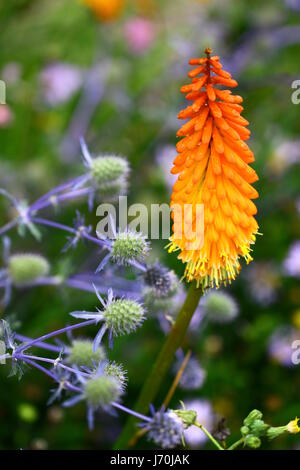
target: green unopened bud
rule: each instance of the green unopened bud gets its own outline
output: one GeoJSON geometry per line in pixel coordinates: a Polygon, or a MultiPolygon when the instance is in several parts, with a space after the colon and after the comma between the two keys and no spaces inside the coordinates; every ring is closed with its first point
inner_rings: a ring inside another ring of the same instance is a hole
{"type": "Polygon", "coordinates": [[[18,284],[26,284],[32,282],[41,277],[45,276],[49,273],[50,267],[48,261],[43,257],[39,255],[35,254],[17,254],[10,256],[8,262],[8,271],[11,279],[13,283],[18,284]]]}
{"type": "Polygon", "coordinates": [[[221,292],[211,292],[206,295],[203,299],[203,309],[206,316],[211,320],[217,323],[224,323],[232,321],[236,317],[238,313],[238,308],[237,304],[233,298],[228,294],[221,292]]]}
{"type": "Polygon", "coordinates": [[[85,396],[90,405],[95,407],[109,405],[113,401],[118,401],[122,393],[121,388],[119,382],[115,378],[108,376],[99,376],[101,377],[91,379],[87,381],[84,388],[85,396]]]}
{"type": "Polygon", "coordinates": [[[111,330],[114,336],[120,336],[131,333],[137,329],[143,322],[145,318],[144,314],[144,310],[143,306],[136,302],[132,300],[126,299],[113,300],[113,301],[107,305],[106,309],[102,312],[104,320],[108,329],[111,330]]]}
{"type": "Polygon", "coordinates": [[[249,426],[249,427],[253,424],[255,420],[259,420],[262,419],[263,415],[261,411],[254,409],[249,414],[244,420],[243,422],[245,426],[249,426]]]}
{"type": "Polygon", "coordinates": [[[68,362],[75,365],[79,367],[84,366],[91,368],[95,365],[97,366],[100,361],[105,359],[106,356],[103,348],[100,345],[97,350],[93,352],[93,342],[88,340],[74,340],[69,350],[68,357],[68,362]]]}
{"type": "Polygon", "coordinates": [[[269,427],[270,426],[263,421],[264,420],[256,419],[251,426],[251,433],[252,433],[257,436],[261,436],[264,435],[269,427]]]}
{"type": "Polygon", "coordinates": [[[101,194],[101,197],[106,197],[123,194],[127,188],[127,177],[129,173],[129,168],[127,160],[121,157],[113,156],[103,156],[95,158],[92,162],[91,172],[93,179],[101,194]]]}
{"type": "Polygon", "coordinates": [[[180,410],[173,410],[173,411],[181,420],[186,428],[187,428],[195,424],[197,418],[197,414],[196,411],[183,409],[178,409],[180,410]]]}
{"type": "Polygon", "coordinates": [[[121,364],[117,364],[117,363],[113,361],[114,362],[109,362],[106,366],[104,370],[105,375],[110,376],[118,380],[122,388],[124,388],[126,384],[127,380],[127,376],[126,372],[121,364]]]}
{"type": "Polygon", "coordinates": [[[247,426],[242,426],[240,429],[242,435],[245,436],[249,434],[250,432],[250,428],[247,426]]]}
{"type": "Polygon", "coordinates": [[[246,445],[251,448],[256,449],[260,447],[261,443],[261,441],[259,437],[249,434],[245,437],[245,445],[246,445]]]}
{"type": "Polygon", "coordinates": [[[274,439],[278,437],[286,432],[287,432],[287,426],[281,426],[277,427],[269,427],[266,434],[267,436],[270,440],[274,439]]]}
{"type": "Polygon", "coordinates": [[[148,254],[150,250],[149,243],[146,241],[144,236],[140,233],[128,231],[118,233],[112,245],[111,256],[112,261],[123,265],[127,265],[134,261],[143,261],[148,254]]]}

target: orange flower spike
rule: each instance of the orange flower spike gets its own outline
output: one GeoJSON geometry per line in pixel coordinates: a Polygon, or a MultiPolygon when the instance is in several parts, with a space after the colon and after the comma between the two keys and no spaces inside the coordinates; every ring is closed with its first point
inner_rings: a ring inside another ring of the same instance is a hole
{"type": "Polygon", "coordinates": [[[255,242],[258,226],[254,216],[258,210],[252,200],[258,197],[256,190],[250,185],[258,179],[255,170],[247,164],[254,161],[254,155],[245,142],[251,136],[247,126],[249,122],[240,115],[244,108],[239,104],[244,100],[240,96],[232,94],[230,90],[219,89],[218,86],[237,87],[237,83],[228,72],[223,69],[218,56],[211,56],[211,49],[205,49],[206,57],[190,59],[190,65],[197,66],[187,74],[193,81],[180,89],[193,104],[181,111],[178,116],[179,119],[187,119],[177,134],[181,139],[177,144],[178,153],[171,172],[178,175],[171,198],[172,218],[174,222],[173,231],[179,218],[182,223],[177,226],[170,240],[169,252],[180,251],[178,258],[186,263],[185,278],[190,282],[194,280],[203,290],[229,283],[237,276],[241,268],[240,259],[244,257],[248,264],[251,260],[251,246],[255,242]],[[197,218],[201,217],[200,224],[204,223],[204,234],[197,234],[197,218]],[[204,215],[199,215],[197,210],[198,205],[204,206],[204,215]]]}

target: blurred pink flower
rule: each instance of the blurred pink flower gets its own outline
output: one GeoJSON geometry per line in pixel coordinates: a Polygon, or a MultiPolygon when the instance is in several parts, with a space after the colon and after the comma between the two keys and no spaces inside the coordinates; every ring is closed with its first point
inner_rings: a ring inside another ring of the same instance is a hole
{"type": "MultiPolygon", "coordinates": [[[[208,400],[203,399],[185,400],[185,406],[187,410],[194,410],[197,414],[197,421],[201,423],[209,432],[213,432],[214,420],[214,415],[213,410],[211,404],[208,400]]],[[[208,439],[202,430],[194,426],[192,426],[186,430],[185,429],[184,436],[185,440],[188,445],[193,448],[201,446],[205,444],[208,439]]]]}
{"type": "Polygon", "coordinates": [[[285,272],[288,276],[300,277],[300,240],[297,240],[292,244],[290,248],[287,256],[283,263],[283,267],[285,272]]]}
{"type": "Polygon", "coordinates": [[[281,326],[270,336],[268,344],[268,351],[269,355],[273,360],[277,362],[283,366],[289,367],[295,365],[292,360],[293,350],[293,342],[300,339],[299,330],[293,328],[288,326],[281,326]]]}
{"type": "Polygon", "coordinates": [[[1,75],[6,85],[15,85],[20,81],[22,73],[22,68],[20,64],[16,62],[9,62],[3,67],[1,75]]]}
{"type": "Polygon", "coordinates": [[[126,21],[124,28],[124,33],[128,46],[132,53],[137,54],[143,54],[152,44],[155,38],[156,34],[156,28],[153,22],[147,19],[140,17],[135,17],[126,21]]]}
{"type": "Polygon", "coordinates": [[[277,291],[280,286],[280,281],[279,272],[273,264],[269,262],[255,262],[250,265],[245,272],[244,276],[247,281],[247,288],[252,298],[262,305],[265,306],[272,304],[277,298],[278,293],[277,291]]]}
{"type": "Polygon", "coordinates": [[[292,165],[299,165],[300,161],[300,149],[299,151],[300,139],[294,140],[279,142],[276,149],[267,163],[267,168],[271,173],[272,175],[277,176],[288,170],[292,165]]]}
{"type": "Polygon", "coordinates": [[[42,89],[43,98],[46,103],[53,106],[66,102],[69,99],[76,93],[82,84],[83,77],[82,71],[77,67],[73,65],[65,63],[54,63],[47,66],[40,74],[40,81],[42,89]]]}
{"type": "Polygon", "coordinates": [[[0,107],[0,128],[7,127],[10,125],[13,120],[13,114],[10,107],[9,106],[5,104],[1,104],[0,107]]]}

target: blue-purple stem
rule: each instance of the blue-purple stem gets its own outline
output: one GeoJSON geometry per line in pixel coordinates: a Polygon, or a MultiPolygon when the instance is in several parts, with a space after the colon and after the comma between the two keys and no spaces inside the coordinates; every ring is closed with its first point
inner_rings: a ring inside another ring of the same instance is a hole
{"type": "Polygon", "coordinates": [[[38,204],[37,202],[32,205],[29,210],[29,213],[33,213],[54,205],[57,203],[60,203],[69,200],[73,200],[76,198],[88,195],[95,190],[92,189],[94,188],[87,187],[89,188],[84,188],[67,192],[66,194],[58,195],[57,196],[53,195],[48,198],[44,200],[41,200],[38,204]],[[55,198],[52,201],[51,198],[55,198]]]}
{"type": "MultiPolygon", "coordinates": [[[[30,219],[32,223],[35,223],[39,225],[43,225],[47,226],[64,231],[77,235],[77,231],[75,228],[71,227],[46,219],[35,217],[33,217],[30,219]]],[[[82,231],[81,236],[87,240],[99,246],[104,247],[109,249],[111,246],[111,244],[109,240],[101,240],[90,235],[82,231]]]]}
{"type": "Polygon", "coordinates": [[[80,176],[60,185],[54,188],[42,196],[38,199],[30,206],[30,211],[40,210],[39,209],[40,204],[41,204],[50,199],[51,197],[56,195],[71,188],[76,186],[84,177],[83,175],[80,176]]]}
{"type": "MultiPolygon", "coordinates": [[[[58,353],[62,350],[61,349],[60,347],[45,343],[41,341],[42,342],[35,343],[35,346],[52,352],[58,353]]],[[[15,334],[15,339],[22,342],[32,342],[33,340],[33,339],[19,334],[15,334]]]]}
{"type": "Polygon", "coordinates": [[[84,321],[83,322],[71,325],[44,335],[30,341],[20,346],[16,349],[16,354],[19,354],[25,350],[42,342],[43,342],[48,339],[62,334],[79,328],[88,326],[92,325],[96,323],[96,319],[92,319],[84,321]]]}

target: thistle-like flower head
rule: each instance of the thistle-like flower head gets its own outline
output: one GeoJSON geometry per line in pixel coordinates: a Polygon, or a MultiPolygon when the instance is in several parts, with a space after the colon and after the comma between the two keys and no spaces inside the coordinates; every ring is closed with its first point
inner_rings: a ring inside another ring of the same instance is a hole
{"type": "Polygon", "coordinates": [[[95,292],[103,310],[98,309],[94,312],[76,311],[71,313],[72,317],[88,320],[94,320],[95,324],[102,322],[102,325],[94,340],[93,347],[93,351],[95,352],[99,346],[106,331],[109,331],[109,338],[110,346],[112,347],[114,337],[128,334],[133,332],[142,324],[145,319],[145,311],[142,305],[135,301],[128,299],[115,299],[113,295],[113,291],[109,289],[106,302],[102,297],[94,285],[95,292]]]}
{"type": "Polygon", "coordinates": [[[124,369],[123,365],[119,364],[114,361],[110,362],[109,361],[105,367],[104,372],[107,376],[110,376],[116,379],[120,384],[122,391],[125,387],[127,382],[127,373],[124,369]]]}
{"type": "Polygon", "coordinates": [[[174,272],[169,270],[158,262],[155,263],[155,264],[147,266],[147,268],[144,274],[144,278],[145,284],[151,288],[155,297],[162,298],[168,297],[175,292],[178,286],[178,280],[174,272]]]}
{"type": "Polygon", "coordinates": [[[100,408],[107,412],[111,412],[113,404],[119,402],[124,391],[124,387],[117,378],[107,374],[105,370],[107,366],[107,361],[101,361],[96,370],[86,372],[86,368],[84,372],[78,369],[76,375],[78,384],[76,387],[77,393],[63,403],[64,407],[70,407],[81,401],[86,401],[87,407],[87,416],[89,428],[92,429],[94,424],[94,413],[100,408]]]}
{"type": "Polygon", "coordinates": [[[50,267],[49,262],[42,256],[37,254],[27,253],[21,253],[19,254],[15,254],[10,256],[8,260],[8,269],[9,275],[13,283],[21,285],[29,283],[39,278],[44,277],[49,273],[50,267]]]}
{"type": "Polygon", "coordinates": [[[116,299],[109,303],[103,312],[103,318],[108,329],[112,332],[113,336],[121,336],[135,331],[143,322],[145,318],[143,306],[137,302],[129,299],[116,299]]]}
{"type": "Polygon", "coordinates": [[[119,383],[114,377],[110,376],[103,375],[98,377],[94,377],[87,380],[84,386],[84,393],[87,400],[89,404],[93,407],[104,407],[109,405],[113,401],[118,401],[121,395],[121,388],[119,383]]]}
{"type": "Polygon", "coordinates": [[[154,441],[158,445],[163,448],[167,449],[171,449],[176,447],[182,442],[183,436],[184,427],[182,422],[180,418],[174,412],[170,410],[164,411],[163,409],[159,411],[154,413],[151,421],[147,422],[145,427],[148,431],[147,435],[148,439],[154,441]]]}
{"type": "Polygon", "coordinates": [[[93,342],[89,340],[83,339],[77,339],[73,341],[71,346],[68,351],[68,355],[67,359],[69,363],[78,367],[83,367],[92,368],[98,365],[100,361],[105,360],[106,356],[105,352],[102,346],[99,346],[94,352],[93,346],[93,342]]]}
{"type": "MultiPolygon", "coordinates": [[[[93,158],[89,151],[85,141],[81,138],[81,146],[83,161],[84,165],[88,168],[88,172],[86,176],[80,180],[79,186],[88,181],[91,181],[94,192],[90,194],[92,199],[95,197],[96,193],[100,195],[102,200],[111,200],[121,195],[126,193],[128,184],[128,177],[130,170],[128,162],[124,157],[113,155],[103,155],[93,158]]],[[[90,199],[89,203],[90,207],[92,203],[90,199]]]]}
{"type": "Polygon", "coordinates": [[[135,232],[127,230],[123,232],[118,232],[115,239],[112,243],[111,253],[111,257],[112,261],[118,264],[123,265],[127,265],[133,262],[142,262],[148,254],[150,249],[149,243],[147,242],[145,237],[139,232],[135,232]]]}

